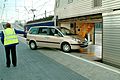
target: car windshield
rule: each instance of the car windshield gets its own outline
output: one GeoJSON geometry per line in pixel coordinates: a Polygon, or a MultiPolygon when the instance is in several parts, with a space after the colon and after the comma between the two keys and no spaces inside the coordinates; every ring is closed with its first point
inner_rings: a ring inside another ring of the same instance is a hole
{"type": "Polygon", "coordinates": [[[77,35],[75,34],[68,29],[63,27],[60,27],[59,30],[65,35],[77,35]]]}

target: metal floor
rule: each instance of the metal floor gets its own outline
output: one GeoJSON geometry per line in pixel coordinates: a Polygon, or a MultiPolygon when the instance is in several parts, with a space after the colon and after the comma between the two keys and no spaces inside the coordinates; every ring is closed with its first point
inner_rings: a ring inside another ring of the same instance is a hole
{"type": "Polygon", "coordinates": [[[94,61],[95,60],[99,60],[97,61],[101,60],[102,56],[102,34],[101,33],[97,33],[96,35],[95,33],[95,45],[93,45],[90,43],[88,47],[84,48],[79,49],[81,50],[76,51],[72,51],[71,54],[75,55],[75,56],[84,58],[90,60],[94,61]]]}

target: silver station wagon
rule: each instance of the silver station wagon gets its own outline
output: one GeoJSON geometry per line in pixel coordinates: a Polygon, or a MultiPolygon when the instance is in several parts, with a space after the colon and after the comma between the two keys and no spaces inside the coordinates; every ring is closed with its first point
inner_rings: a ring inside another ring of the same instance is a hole
{"type": "Polygon", "coordinates": [[[78,49],[83,48],[88,46],[87,40],[84,38],[84,39],[75,34],[71,33],[72,32],[68,29],[64,27],[47,26],[46,26],[38,26],[30,28],[30,31],[29,29],[27,36],[27,40],[26,38],[28,45],[29,43],[29,47],[33,50],[37,49],[37,47],[47,47],[54,48],[58,48],[65,52],[69,52],[73,49],[78,49]]]}

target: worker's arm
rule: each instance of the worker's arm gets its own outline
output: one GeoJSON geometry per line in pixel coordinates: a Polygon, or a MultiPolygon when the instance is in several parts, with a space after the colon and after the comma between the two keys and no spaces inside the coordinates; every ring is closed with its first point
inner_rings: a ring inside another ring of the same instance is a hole
{"type": "Polygon", "coordinates": [[[15,28],[15,33],[18,34],[26,34],[26,32],[20,30],[16,30],[15,28]]]}
{"type": "Polygon", "coordinates": [[[2,32],[0,32],[0,38],[2,36],[2,32]]]}

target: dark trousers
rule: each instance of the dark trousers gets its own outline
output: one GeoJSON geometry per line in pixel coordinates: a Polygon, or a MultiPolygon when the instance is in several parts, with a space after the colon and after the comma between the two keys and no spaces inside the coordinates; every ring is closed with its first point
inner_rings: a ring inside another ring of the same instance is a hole
{"type": "Polygon", "coordinates": [[[9,46],[11,47],[5,46],[6,56],[6,62],[7,66],[10,66],[11,62],[10,55],[10,51],[11,53],[12,63],[15,67],[17,63],[16,52],[16,45],[14,46],[9,46]]]}

